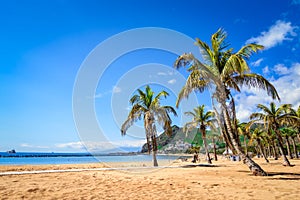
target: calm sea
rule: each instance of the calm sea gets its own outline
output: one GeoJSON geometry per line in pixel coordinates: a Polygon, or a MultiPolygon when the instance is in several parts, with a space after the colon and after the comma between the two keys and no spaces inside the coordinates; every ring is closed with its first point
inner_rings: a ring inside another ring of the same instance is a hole
{"type": "MultiPolygon", "coordinates": [[[[140,162],[144,161],[146,162],[152,160],[152,155],[139,155],[141,154],[135,155],[103,155],[93,156],[87,153],[86,154],[82,153],[83,154],[73,153],[24,153],[8,154],[5,152],[0,152],[0,165],[34,165],[57,164],[70,164],[91,163],[95,163],[102,162],[106,163],[115,162],[140,162]]],[[[158,155],[158,160],[168,160],[172,161],[178,158],[178,156],[164,155],[158,155]]]]}

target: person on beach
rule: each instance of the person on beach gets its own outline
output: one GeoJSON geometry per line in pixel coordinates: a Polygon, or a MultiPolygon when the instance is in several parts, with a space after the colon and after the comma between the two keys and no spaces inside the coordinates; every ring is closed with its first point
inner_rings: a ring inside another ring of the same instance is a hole
{"type": "Polygon", "coordinates": [[[193,158],[192,162],[195,163],[199,161],[199,157],[197,152],[195,152],[193,158]]]}

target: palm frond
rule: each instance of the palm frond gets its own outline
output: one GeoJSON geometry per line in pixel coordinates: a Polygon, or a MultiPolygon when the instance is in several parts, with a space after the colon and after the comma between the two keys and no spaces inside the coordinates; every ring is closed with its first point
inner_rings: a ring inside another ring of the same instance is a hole
{"type": "Polygon", "coordinates": [[[135,104],[132,108],[125,122],[122,124],[121,129],[121,133],[122,135],[126,135],[126,133],[129,127],[133,125],[133,123],[137,121],[138,120],[140,120],[143,114],[147,111],[146,108],[145,108],[139,104],[135,104]]]}
{"type": "Polygon", "coordinates": [[[241,86],[246,86],[249,88],[256,88],[266,90],[268,95],[272,97],[273,99],[277,99],[280,100],[280,98],[274,86],[267,80],[262,76],[257,74],[252,73],[250,74],[245,74],[234,76],[231,78],[235,81],[234,82],[241,86]]]}
{"type": "Polygon", "coordinates": [[[264,49],[264,46],[256,44],[248,44],[244,46],[237,52],[237,55],[239,55],[243,57],[245,59],[249,59],[252,54],[264,49]]]}

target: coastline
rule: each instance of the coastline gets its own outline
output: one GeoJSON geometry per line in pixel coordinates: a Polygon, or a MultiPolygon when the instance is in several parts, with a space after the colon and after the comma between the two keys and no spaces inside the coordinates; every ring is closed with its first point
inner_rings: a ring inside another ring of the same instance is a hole
{"type": "MultiPolygon", "coordinates": [[[[219,161],[213,161],[213,165],[209,166],[202,159],[200,163],[193,164],[190,160],[184,162],[177,160],[170,165],[177,168],[160,168],[153,170],[134,170],[138,163],[115,163],[118,167],[125,166],[132,167],[132,170],[105,170],[52,173],[13,175],[1,176],[0,189],[0,195],[2,199],[36,199],[40,198],[47,199],[155,199],[267,199],[300,199],[300,160],[290,160],[294,167],[285,167],[281,165],[281,160],[271,160],[269,164],[265,163],[263,159],[254,159],[271,175],[266,177],[256,177],[251,174],[246,166],[240,162],[235,162],[220,158],[219,161]]],[[[21,166],[0,166],[0,171],[8,171],[64,169],[91,169],[113,167],[98,163],[85,163],[87,164],[59,165],[51,165],[33,166],[29,165],[21,166]]]]}

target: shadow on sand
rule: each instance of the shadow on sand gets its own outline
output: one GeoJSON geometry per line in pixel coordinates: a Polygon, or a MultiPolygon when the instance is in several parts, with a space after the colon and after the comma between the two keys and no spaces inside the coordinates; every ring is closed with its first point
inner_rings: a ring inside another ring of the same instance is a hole
{"type": "Polygon", "coordinates": [[[220,167],[220,165],[206,164],[191,164],[187,165],[183,165],[182,168],[187,168],[202,167],[220,167]]]}
{"type": "MultiPolygon", "coordinates": [[[[282,172],[267,172],[268,176],[267,174],[268,179],[275,180],[300,180],[300,173],[296,173],[282,172]]],[[[239,171],[237,172],[249,173],[249,171],[239,171]]],[[[253,174],[249,174],[249,176],[254,176],[253,174]]]]}

